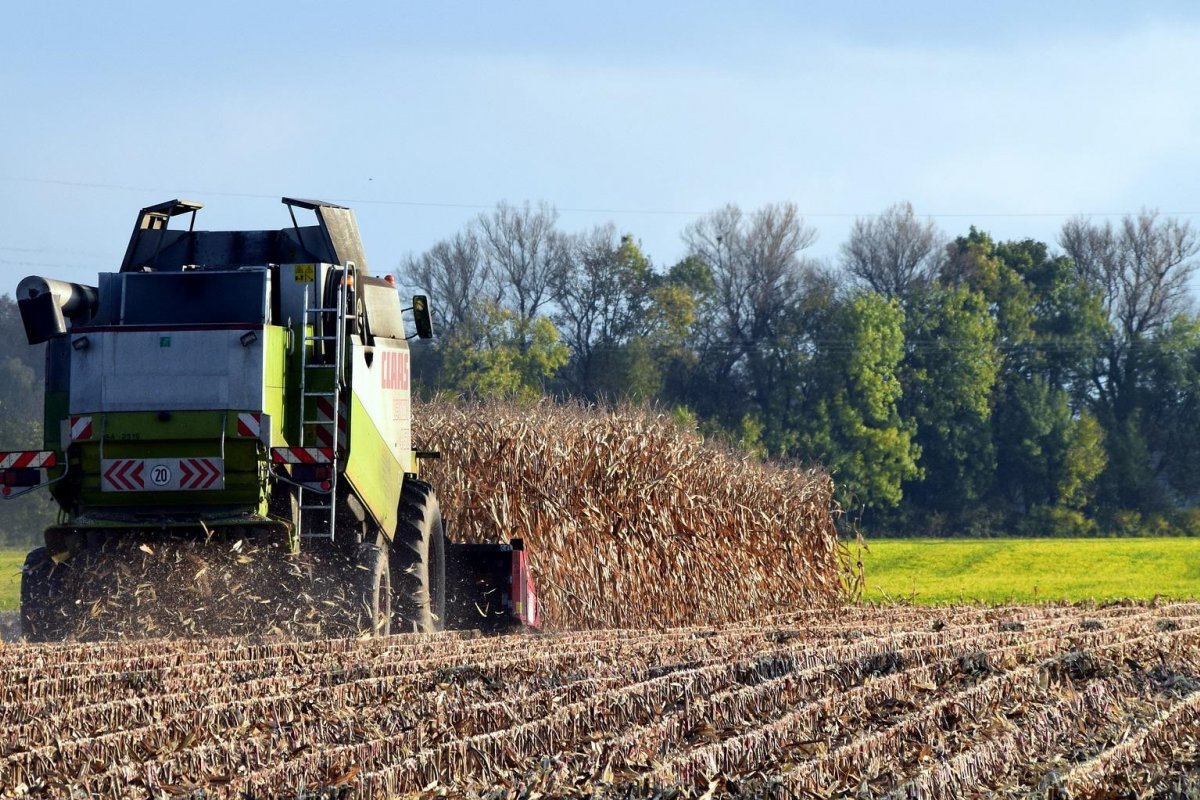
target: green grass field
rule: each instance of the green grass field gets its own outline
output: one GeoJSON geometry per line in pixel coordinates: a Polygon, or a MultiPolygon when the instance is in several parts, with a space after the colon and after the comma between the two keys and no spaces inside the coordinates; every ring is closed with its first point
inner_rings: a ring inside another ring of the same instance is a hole
{"type": "Polygon", "coordinates": [[[16,610],[19,606],[20,579],[21,571],[27,551],[0,550],[0,611],[9,611],[16,610]]]}
{"type": "Polygon", "coordinates": [[[1200,597],[1200,539],[1176,538],[1144,539],[868,540],[869,552],[862,553],[867,586],[865,600],[901,599],[930,604],[978,601],[992,603],[1064,600],[1074,601],[1161,597],[1178,599],[1200,597]]]}
{"type": "MultiPolygon", "coordinates": [[[[877,540],[869,542],[869,552],[863,553],[867,587],[865,600],[902,600],[933,604],[964,602],[1004,603],[1055,600],[1083,601],[1122,598],[1200,598],[1200,539],[1157,538],[1153,539],[1111,539],[877,540]]],[[[20,573],[25,551],[0,551],[0,611],[18,608],[20,573]]]]}

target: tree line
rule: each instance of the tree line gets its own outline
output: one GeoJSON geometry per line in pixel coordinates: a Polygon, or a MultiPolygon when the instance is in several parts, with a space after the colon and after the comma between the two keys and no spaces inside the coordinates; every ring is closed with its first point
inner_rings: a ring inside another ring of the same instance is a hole
{"type": "MultiPolygon", "coordinates": [[[[45,360],[45,345],[29,347],[15,300],[6,295],[0,295],[0,450],[19,450],[42,449],[42,441],[45,360]]],[[[43,530],[54,522],[56,506],[45,489],[38,490],[7,500],[0,500],[0,547],[25,547],[40,543],[43,530]]]]}
{"type": "Polygon", "coordinates": [[[1200,391],[1200,320],[1188,299],[1200,243],[1190,223],[1148,211],[1115,221],[1067,220],[1055,242],[997,241],[977,228],[952,238],[903,202],[856,222],[832,262],[809,256],[817,234],[792,204],[771,204],[748,213],[732,204],[694,221],[681,232],[687,256],[671,265],[654,264],[633,235],[608,224],[582,232],[564,232],[551,205],[500,205],[398,267],[401,282],[430,295],[440,336],[414,357],[414,380],[421,391],[577,398],[593,403],[648,402],[670,410],[680,423],[764,457],[823,464],[834,473],[847,517],[873,533],[1077,535],[1200,532],[1200,391]]]}
{"type": "MultiPolygon", "coordinates": [[[[400,281],[431,296],[438,336],[430,343],[414,341],[414,385],[419,391],[649,403],[670,411],[680,424],[759,456],[822,464],[834,472],[846,518],[873,534],[1074,535],[1196,533],[1200,523],[1200,319],[1188,298],[1200,243],[1189,223],[1147,212],[1112,221],[1068,219],[1051,245],[1030,239],[999,242],[977,228],[952,238],[904,203],[855,221],[836,258],[825,262],[809,256],[817,234],[788,203],[746,212],[731,204],[698,219],[681,231],[687,255],[672,265],[654,264],[633,236],[608,223],[583,232],[562,231],[552,206],[501,204],[398,267],[400,281]]],[[[0,296],[0,440],[8,450],[40,447],[44,347],[27,347],[14,301],[0,296]]],[[[47,492],[0,503],[0,544],[32,542],[54,515],[47,492]]]]}

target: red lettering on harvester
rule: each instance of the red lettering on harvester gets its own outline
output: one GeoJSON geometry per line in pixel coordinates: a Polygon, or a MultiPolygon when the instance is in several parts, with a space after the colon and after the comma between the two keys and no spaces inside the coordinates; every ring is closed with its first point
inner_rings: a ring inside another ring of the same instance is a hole
{"type": "Polygon", "coordinates": [[[383,356],[381,381],[383,389],[392,390],[408,391],[410,382],[409,355],[408,351],[384,351],[383,356]]]}

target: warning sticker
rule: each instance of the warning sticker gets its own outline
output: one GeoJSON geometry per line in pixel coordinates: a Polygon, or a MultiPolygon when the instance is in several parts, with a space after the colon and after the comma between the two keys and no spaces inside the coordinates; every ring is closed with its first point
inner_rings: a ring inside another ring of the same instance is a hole
{"type": "Polygon", "coordinates": [[[219,490],[224,488],[224,467],[222,458],[191,457],[187,458],[153,459],[103,459],[101,463],[101,490],[106,492],[219,490]]]}

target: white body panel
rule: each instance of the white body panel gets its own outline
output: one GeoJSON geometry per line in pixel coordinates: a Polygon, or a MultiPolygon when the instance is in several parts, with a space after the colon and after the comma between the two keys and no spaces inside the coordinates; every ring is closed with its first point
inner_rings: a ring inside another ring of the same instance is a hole
{"type": "Polygon", "coordinates": [[[264,408],[264,335],[261,327],[246,326],[206,330],[161,328],[152,330],[133,330],[127,327],[111,330],[85,329],[71,337],[74,342],[86,337],[86,349],[75,349],[71,357],[70,413],[171,410],[175,411],[224,409],[259,410],[264,408]]]}
{"type": "Polygon", "coordinates": [[[393,454],[399,459],[401,455],[410,452],[412,445],[409,349],[406,342],[376,338],[369,366],[366,359],[367,349],[358,344],[358,337],[353,337],[352,356],[352,389],[366,410],[369,417],[393,454]]]}
{"type": "Polygon", "coordinates": [[[224,462],[222,458],[189,457],[183,458],[133,459],[102,459],[101,464],[101,490],[105,492],[220,490],[224,488],[224,462]]]}

